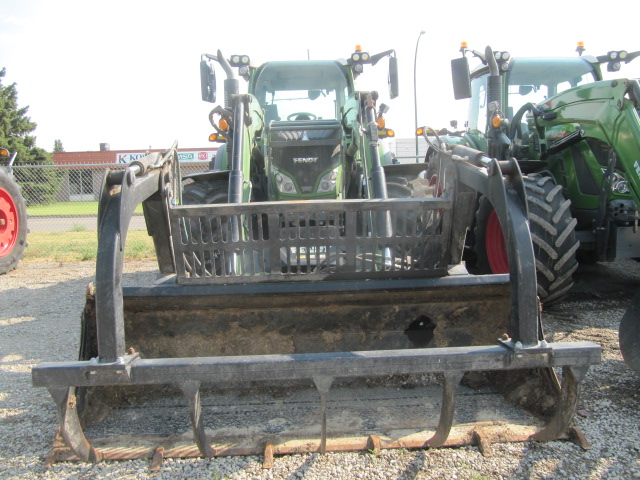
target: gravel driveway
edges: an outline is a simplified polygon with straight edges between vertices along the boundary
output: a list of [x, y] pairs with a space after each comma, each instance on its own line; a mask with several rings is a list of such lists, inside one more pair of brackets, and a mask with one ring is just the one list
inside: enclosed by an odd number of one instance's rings
[[[276, 457], [274, 469], [262, 470], [262, 457], [232, 457], [211, 459], [166, 460], [159, 472], [151, 474], [147, 460], [93, 464], [59, 462], [46, 471], [42, 465], [57, 427], [54, 404], [46, 390], [31, 388], [31, 367], [43, 361], [76, 359], [80, 317], [86, 285], [93, 277], [95, 264], [83, 262], [67, 264], [23, 263], [20, 269], [0, 278], [0, 452], [0, 478], [100, 479], [193, 478], [222, 479], [294, 479], [298, 478], [319, 479], [532, 479], [555, 478], [578, 479], [640, 479], [640, 380], [622, 362], [617, 339], [618, 324], [633, 293], [640, 284], [640, 269], [634, 261], [619, 261], [612, 264], [590, 266], [579, 271], [575, 289], [566, 301], [547, 310], [545, 317], [547, 336], [554, 340], [592, 340], [603, 346], [603, 364], [591, 368], [586, 378], [576, 421], [593, 446], [586, 452], [570, 442], [495, 444], [493, 457], [483, 457], [476, 447], [412, 451], [404, 450], [384, 451], [377, 456], [371, 453], [315, 454]], [[136, 262], [126, 265], [127, 282], [140, 284], [153, 277], [155, 262]]]

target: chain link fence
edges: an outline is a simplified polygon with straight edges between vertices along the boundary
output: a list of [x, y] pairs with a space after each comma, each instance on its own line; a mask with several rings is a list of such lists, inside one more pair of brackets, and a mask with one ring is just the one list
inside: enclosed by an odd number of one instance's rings
[[[97, 222], [98, 202], [104, 175], [108, 169], [124, 169], [128, 164], [99, 164], [95, 165], [13, 165], [14, 178], [21, 188], [27, 207], [29, 230], [33, 232], [43, 231], [47, 232], [97, 230]], [[183, 176], [207, 170], [210, 162], [179, 162]], [[142, 230], [146, 228], [141, 205], [134, 213], [130, 226], [130, 230]], [[405, 156], [397, 158], [402, 163], [415, 163], [419, 157]]]
[[[33, 232], [42, 231], [72, 231], [97, 230], [97, 222], [98, 202], [105, 172], [109, 169], [125, 168], [127, 164], [118, 164], [108, 165], [47, 165], [43, 166], [21, 165], [13, 166], [14, 178], [20, 187], [27, 206], [29, 231]], [[207, 170], [209, 166], [209, 162], [180, 162], [182, 176]], [[146, 228], [141, 205], [136, 210], [130, 224], [130, 230], [141, 230]]]

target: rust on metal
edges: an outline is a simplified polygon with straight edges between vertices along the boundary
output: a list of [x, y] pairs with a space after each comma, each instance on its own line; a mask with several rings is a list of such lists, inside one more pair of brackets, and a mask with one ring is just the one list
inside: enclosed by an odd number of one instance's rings
[[586, 451], [591, 449], [592, 447], [585, 435], [578, 427], [574, 426], [569, 429], [569, 436], [571, 441]]
[[156, 448], [151, 461], [151, 465], [149, 469], [151, 472], [155, 472], [159, 471], [163, 463], [164, 457], [164, 453], [165, 451], [163, 447]]
[[262, 468], [264, 469], [268, 469], [273, 468], [274, 464], [274, 462], [273, 445], [270, 443], [266, 443], [263, 456], [263, 461]]
[[481, 454], [485, 457], [489, 457], [493, 456], [493, 451], [492, 444], [489, 437], [481, 429], [476, 429], [473, 434], [474, 442]]
[[432, 437], [427, 441], [426, 446], [433, 448], [442, 446], [446, 441], [452, 426], [455, 408], [455, 392], [463, 376], [464, 372], [458, 371], [444, 373], [443, 393], [440, 417], [436, 431]]
[[577, 367], [565, 366], [562, 370], [562, 387], [560, 391], [561, 396], [561, 400], [553, 416], [545, 428], [541, 431], [532, 436], [531, 440], [540, 441], [549, 441], [555, 439], [562, 433], [568, 431], [571, 426], [577, 407], [580, 389], [580, 382], [586, 373], [586, 369]]
[[367, 438], [369, 438], [369, 443], [368, 447], [370, 447], [366, 450], [372, 451], [377, 457], [379, 455], [381, 451], [380, 444], [380, 440], [379, 436], [375, 435], [371, 435]]
[[[491, 443], [528, 442], [541, 427], [537, 426], [512, 424], [500, 422], [477, 422], [472, 424], [455, 425], [442, 447], [477, 446], [484, 455], [491, 455]], [[164, 439], [164, 447], [145, 446], [111, 447], [108, 439], [97, 439], [93, 441], [103, 460], [112, 461], [150, 459], [150, 468], [167, 458], [205, 458], [196, 444], [187, 444], [171, 445]], [[424, 449], [429, 439], [433, 437], [434, 431], [415, 432], [399, 438], [374, 435], [358, 437], [326, 438], [326, 452], [339, 452], [372, 451], [376, 453], [389, 449]], [[263, 468], [271, 468], [275, 463], [277, 455], [288, 455], [310, 453], [319, 453], [321, 448], [321, 439], [302, 439], [252, 446], [240, 446], [236, 444], [212, 445], [217, 456], [239, 456], [264, 455]], [[51, 464], [58, 462], [83, 461], [68, 448], [58, 439], [47, 457]], [[149, 439], [131, 438], [129, 442], [149, 443]], [[569, 435], [562, 435], [559, 439], [569, 440]]]

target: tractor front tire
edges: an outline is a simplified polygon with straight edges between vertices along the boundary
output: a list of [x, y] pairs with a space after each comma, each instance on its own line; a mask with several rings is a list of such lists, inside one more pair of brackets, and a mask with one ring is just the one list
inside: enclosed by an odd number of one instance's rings
[[227, 203], [228, 199], [228, 181], [196, 181], [186, 185], [183, 187], [182, 202], [185, 205], [201, 205]]
[[[536, 264], [538, 296], [543, 304], [549, 305], [560, 300], [573, 286], [573, 274], [578, 266], [576, 254], [579, 244], [575, 237], [576, 219], [572, 217], [570, 210], [571, 201], [564, 197], [561, 185], [557, 185], [552, 177], [538, 174], [531, 174], [523, 178], [526, 191], [529, 214], [529, 225], [531, 233]], [[475, 231], [478, 266], [481, 273], [508, 273], [508, 260], [501, 227], [494, 210], [486, 198], [481, 196], [476, 217], [476, 227]]]
[[21, 193], [20, 188], [4, 169], [0, 167], [0, 274], [5, 274], [16, 268], [19, 262], [23, 257], [25, 249], [27, 245], [26, 240], [28, 231], [26, 205]]

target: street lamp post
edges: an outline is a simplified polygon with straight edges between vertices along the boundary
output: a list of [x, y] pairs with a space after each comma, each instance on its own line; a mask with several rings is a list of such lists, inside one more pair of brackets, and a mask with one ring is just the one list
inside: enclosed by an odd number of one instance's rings
[[415, 138], [415, 149], [416, 163], [418, 163], [419, 141], [418, 137], [415, 133], [418, 127], [417, 99], [417, 90], [416, 75], [417, 59], [418, 47], [421, 36], [426, 33], [424, 30], [420, 32], [416, 44], [415, 54], [414, 61], [414, 101], [415, 123], [415, 127], [414, 132]]

